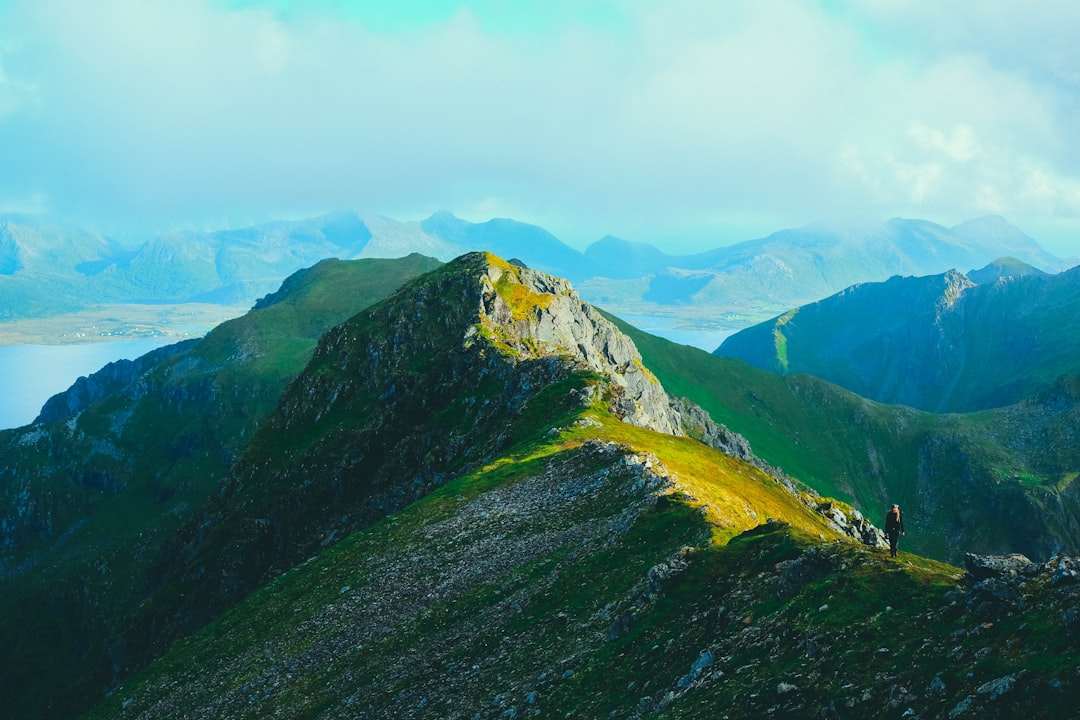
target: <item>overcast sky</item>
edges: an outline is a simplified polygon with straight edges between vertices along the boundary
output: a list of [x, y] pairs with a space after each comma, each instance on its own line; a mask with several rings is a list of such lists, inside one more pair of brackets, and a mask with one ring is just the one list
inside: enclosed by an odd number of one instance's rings
[[1001, 214], [1061, 256], [1080, 252], [1080, 3], [1066, 0], [1032, 2], [976, 1], [549, 0], [423, 1], [0, 0], [0, 210], [46, 213], [93, 223], [210, 224], [354, 209], [412, 221], [444, 208], [475, 222], [503, 216], [540, 224], [578, 248], [608, 233], [678, 252], [716, 247], [823, 219], [910, 217], [952, 225], [983, 214]]

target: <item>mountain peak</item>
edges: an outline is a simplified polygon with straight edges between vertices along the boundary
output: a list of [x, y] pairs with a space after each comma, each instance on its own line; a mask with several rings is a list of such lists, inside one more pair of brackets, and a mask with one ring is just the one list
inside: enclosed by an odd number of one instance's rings
[[968, 220], [952, 228], [953, 232], [962, 237], [975, 239], [1007, 249], [1015, 249], [1018, 253], [1023, 250], [1029, 252], [1033, 251], [1044, 252], [1036, 241], [1018, 228], [999, 215], [988, 215]]
[[1045, 272], [1013, 257], [1002, 257], [977, 270], [972, 270], [966, 274], [969, 279], [977, 284], [985, 284], [992, 283], [1005, 278], [1015, 278], [1033, 275], [1048, 275]]
[[584, 257], [595, 266], [597, 273], [604, 277], [613, 278], [627, 278], [640, 277], [652, 274], [672, 264], [672, 258], [651, 244], [641, 242], [629, 241], [609, 234], [589, 246], [584, 253]]
[[446, 209], [441, 209], [433, 213], [422, 222], [464, 222], [451, 211]]
[[609, 376], [620, 389], [613, 410], [627, 422], [670, 434], [682, 434], [677, 414], [671, 411], [669, 400], [656, 378], [644, 368], [634, 343], [580, 298], [567, 281], [538, 271], [511, 264], [489, 253], [477, 253], [462, 259], [462, 263], [478, 262], [483, 266], [481, 310], [481, 325], [487, 333], [508, 345], [519, 356], [536, 358], [546, 354], [564, 355], [582, 363], [591, 370]]
[[983, 231], [995, 229], [1012, 232], [1022, 232], [1017, 228], [1006, 220], [1003, 216], [995, 214], [989, 214], [982, 216], [969, 219], [953, 227], [952, 230], [958, 232], [966, 232], [977, 229]]
[[[198, 597], [212, 613], [220, 611], [275, 574], [318, 551], [328, 538], [340, 538], [364, 528], [428, 494], [463, 472], [493, 461], [554, 412], [582, 412], [587, 408], [637, 427], [683, 437], [682, 414], [644, 364], [633, 342], [574, 292], [567, 281], [512, 264], [484, 251], [466, 254], [406, 284], [383, 301], [324, 333], [305, 370], [296, 377], [245, 449], [245, 454], [218, 497], [210, 535], [192, 531], [195, 545], [161, 571], [187, 597]], [[179, 610], [178, 606], [143, 620], [155, 626]], [[208, 571], [195, 574], [182, 557], [198, 557]]]

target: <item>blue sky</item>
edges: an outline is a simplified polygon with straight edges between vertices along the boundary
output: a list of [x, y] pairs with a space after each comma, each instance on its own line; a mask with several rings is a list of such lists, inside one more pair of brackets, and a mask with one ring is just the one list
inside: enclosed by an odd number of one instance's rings
[[578, 248], [608, 233], [681, 252], [709, 248], [824, 219], [918, 217], [949, 225], [984, 214], [1001, 214], [1060, 255], [1080, 255], [1080, 3], [1058, 0], [1031, 3], [961, 0], [945, 3], [899, 0], [727, 0], [487, 0], [483, 2], [296, 0], [0, 0], [0, 211], [34, 212], [110, 226], [213, 226], [351, 208], [411, 221], [443, 208], [476, 222], [500, 215], [543, 225]]

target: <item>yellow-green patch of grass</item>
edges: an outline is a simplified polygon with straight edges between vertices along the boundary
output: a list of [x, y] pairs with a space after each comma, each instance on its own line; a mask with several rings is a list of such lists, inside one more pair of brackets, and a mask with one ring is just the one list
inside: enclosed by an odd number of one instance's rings
[[782, 327], [792, 320], [798, 311], [797, 307], [778, 318], [773, 330], [776, 358], [779, 365], [782, 371], [786, 372], [789, 367], [787, 347], [787, 339], [783, 332]]
[[550, 305], [554, 296], [544, 293], [536, 293], [521, 282], [520, 273], [522, 269], [488, 253], [487, 257], [490, 264], [500, 270], [501, 274], [494, 286], [497, 294], [505, 301], [512, 311], [512, 315], [515, 320], [522, 320], [528, 317], [536, 308], [547, 309]]
[[1058, 482], [1056, 487], [1059, 492], [1064, 490], [1075, 481], [1080, 475], [1080, 473], [1065, 473]]
[[675, 490], [686, 494], [692, 503], [704, 509], [706, 517], [715, 528], [714, 541], [722, 544], [735, 535], [764, 523], [770, 518], [787, 522], [806, 531], [832, 538], [841, 537], [820, 515], [804, 505], [787, 490], [759, 469], [690, 438], [665, 435], [625, 423], [607, 413], [592, 411], [587, 416], [600, 425], [575, 428], [567, 433], [568, 438], [583, 440], [595, 438], [627, 445], [639, 452], [651, 452], [664, 464], [675, 483]]

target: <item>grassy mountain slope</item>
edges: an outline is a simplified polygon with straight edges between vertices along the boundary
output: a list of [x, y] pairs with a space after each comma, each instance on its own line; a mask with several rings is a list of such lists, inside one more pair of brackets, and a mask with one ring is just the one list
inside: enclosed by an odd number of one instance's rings
[[[152, 718], [510, 718], [537, 714], [567, 717], [837, 717], [896, 717], [909, 708], [925, 717], [1053, 716], [1066, 708], [1079, 681], [1075, 602], [1080, 594], [1072, 558], [1041, 565], [1017, 561], [1010, 573], [963, 579], [958, 569], [906, 554], [897, 561], [839, 537], [811, 502], [749, 464], [686, 438], [626, 422], [618, 369], [592, 370], [576, 348], [539, 339], [562, 290], [525, 284], [525, 271], [487, 259], [478, 328], [459, 351], [447, 347], [461, 305], [477, 307], [459, 272], [481, 256], [445, 267], [324, 337], [314, 359], [240, 462], [239, 486], [226, 499], [235, 519], [215, 522], [260, 531], [242, 519], [265, 517], [268, 536], [287, 531], [282, 517], [267, 517], [277, 504], [316, 518], [288, 488], [349, 483], [392, 513], [339, 540], [323, 532], [324, 548], [279, 575], [132, 679], [87, 717]], [[350, 476], [344, 469], [367, 453], [380, 454], [377, 434], [366, 434], [372, 400], [392, 388], [391, 418], [414, 398], [408, 386], [433, 376], [452, 393], [427, 393], [404, 444], [452, 454], [392, 475], [383, 494], [369, 471]], [[218, 582], [248, 562], [215, 568], [211, 541], [197, 566]], [[432, 468], [459, 468], [427, 488], [416, 486]], [[481, 437], [477, 461], [455, 462]], [[417, 313], [417, 307], [450, 301], [442, 313]], [[348, 514], [356, 505], [335, 500], [334, 509]], [[537, 361], [549, 367], [540, 377], [529, 372]], [[421, 323], [403, 336], [407, 317]], [[495, 404], [493, 417], [474, 410]], [[520, 383], [521, 371], [540, 383]], [[238, 536], [220, 547], [245, 544]]]
[[13, 716], [36, 717], [51, 705], [60, 714], [87, 702], [129, 662], [129, 650], [117, 642], [129, 617], [160, 581], [154, 574], [166, 541], [199, 511], [292, 378], [304, 368], [321, 333], [388, 294], [405, 281], [437, 266], [437, 261], [416, 256], [399, 260], [327, 261], [294, 276], [246, 316], [221, 325], [201, 340], [190, 343], [131, 375], [110, 371], [88, 379], [78, 396], [64, 399], [52, 421], [0, 433], [0, 540], [3, 550], [0, 578], [0, 616], [21, 620], [1, 625], [0, 696]]
[[[124, 675], [285, 571], [354, 532], [464, 476], [509, 464], [497, 477], [545, 464], [533, 457], [550, 455], [561, 469], [544, 471], [573, 485], [606, 483], [616, 475], [639, 477], [625, 497], [648, 500], [647, 487], [667, 483], [648, 470], [658, 463], [630, 458], [631, 449], [606, 448], [582, 467], [580, 446], [593, 439], [644, 447], [663, 441], [665, 463], [686, 479], [682, 487], [704, 503], [717, 537], [727, 537], [771, 517], [783, 518], [822, 537], [840, 537], [837, 525], [818, 511], [818, 499], [796, 492], [752, 466], [679, 434], [680, 416], [627, 340], [579, 299], [564, 281], [507, 264], [487, 254], [471, 254], [426, 275], [324, 335], [309, 365], [283, 395], [277, 410], [262, 424], [223, 485], [194, 519], [178, 530], [153, 570], [158, 590], [132, 614], [114, 641]], [[616, 512], [610, 520], [623, 533], [645, 501], [609, 509], [597, 498], [597, 512]], [[566, 522], [581, 523], [588, 489], [570, 493]], [[560, 500], [543, 500], [538, 528], [554, 521]], [[580, 532], [602, 532], [586, 512]], [[558, 427], [570, 434], [560, 440]], [[724, 486], [711, 481], [726, 476]]]
[[1001, 257], [981, 268], [971, 270], [966, 273], [967, 277], [973, 282], [980, 285], [987, 284], [992, 284], [1004, 278], [1014, 278], [1032, 275], [1045, 276], [1047, 273], [1026, 263], [1011, 257]]
[[1059, 375], [1080, 373], [1080, 344], [1074, 318], [1080, 317], [1080, 267], [1055, 275], [1037, 273], [1001, 278], [979, 285], [956, 272], [926, 277], [895, 277], [886, 282], [857, 285], [824, 300], [797, 309], [729, 337], [715, 354], [743, 359], [759, 367], [779, 372], [804, 372], [816, 375], [880, 402], [901, 403], [938, 412], [962, 412], [1012, 404], [1051, 385]]
[[[404, 442], [430, 455], [446, 445], [481, 461], [457, 464], [452, 455], [413, 467], [422, 472], [446, 468], [448, 479], [391, 514], [286, 572], [113, 694], [98, 716], [121, 712], [134, 717], [260, 717], [273, 712], [293, 717], [496, 717], [518, 706], [604, 717], [612, 710], [664, 710], [708, 642], [699, 632], [683, 632], [693, 613], [711, 608], [699, 594], [716, 581], [725, 592], [746, 594], [730, 574], [744, 563], [721, 549], [755, 542], [742, 534], [772, 520], [777, 546], [766, 551], [768, 568], [814, 545], [836, 541], [856, 555], [812, 505], [753, 466], [691, 440], [631, 424], [615, 414], [620, 387], [613, 376], [588, 369], [567, 347], [560, 363], [505, 323], [541, 314], [555, 299], [503, 278], [523, 271], [495, 263], [497, 289], [481, 303], [503, 321], [483, 327], [463, 350], [444, 342], [459, 331], [455, 313], [475, 306], [461, 270], [476, 258], [447, 266], [325, 337], [312, 363], [250, 446], [239, 466], [251, 467], [228, 502], [235, 514], [217, 524], [259, 532], [238, 517], [265, 517], [268, 535], [285, 533], [324, 513], [320, 504], [310, 513], [288, 490], [302, 484], [308, 497], [321, 482], [333, 486], [342, 463], [365, 454], [394, 456], [362, 428], [375, 415], [394, 417], [409, 400], [410, 375], [438, 376], [453, 392], [430, 388]], [[388, 494], [379, 490], [377, 467], [350, 477], [368, 507], [416, 485], [411, 473], [393, 473]], [[216, 583], [226, 579], [209, 558], [216, 547], [236, 547], [247, 540], [216, 541], [211, 537], [198, 563]], [[953, 570], [924, 562], [926, 583], [943, 591], [957, 576]], [[369, 402], [388, 386], [403, 387], [388, 408], [371, 412]], [[807, 581], [801, 568], [789, 573], [787, 594]], [[417, 303], [439, 303], [444, 312], [417, 314]], [[399, 322], [406, 318], [425, 318], [402, 337]], [[356, 505], [337, 496], [335, 510], [348, 515]], [[272, 515], [274, 506], [291, 508], [289, 523]], [[379, 351], [388, 345], [400, 348], [392, 361]], [[469, 410], [495, 404], [494, 417]], [[665, 590], [680, 586], [675, 608]], [[228, 568], [249, 567], [234, 556]], [[537, 362], [549, 368], [535, 376]], [[522, 371], [534, 381], [518, 382]]]
[[[1032, 566], [1025, 585], [1014, 579], [1001, 600], [962, 581], [958, 569], [906, 554], [898, 561], [847, 541], [830, 541], [829, 531], [779, 485], [752, 468], [695, 442], [633, 427], [613, 418], [599, 395], [582, 407], [568, 391], [602, 382], [593, 375], [576, 374], [534, 396], [510, 432], [514, 439], [503, 453], [372, 526], [336, 544], [272, 582], [121, 687], [87, 718], [319, 718], [706, 717], [897, 717], [911, 706], [923, 717], [1054, 717], [1068, 707], [1076, 687], [1080, 647], [1061, 619], [1078, 593], [1051, 587], [1056, 566]], [[765, 513], [788, 519], [762, 523]]]
[[[666, 396], [641, 365], [635, 351], [562, 282], [482, 255], [473, 253], [424, 276], [369, 311], [361, 313], [326, 334], [305, 371], [283, 395], [278, 408], [259, 429], [208, 508], [182, 530], [156, 572], [163, 578], [161, 588], [122, 634], [135, 666], [176, 638], [206, 622], [267, 581], [345, 535], [366, 527], [490, 458], [514, 441], [516, 429], [536, 395], [560, 386], [574, 398], [600, 391], [565, 386], [575, 372], [603, 373], [612, 387], [604, 392], [628, 421], [664, 429], [673, 427]], [[721, 525], [737, 527], [747, 512], [727, 509], [737, 515]]]
[[1064, 379], [1038, 397], [1008, 407], [976, 413], [941, 415], [870, 401], [814, 377], [798, 374], [778, 375], [648, 335], [619, 322], [636, 343], [646, 363], [673, 394], [685, 396], [702, 406], [718, 421], [746, 437], [755, 453], [826, 495], [844, 498], [880, 524], [887, 503], [900, 502], [910, 531], [905, 543], [919, 552], [958, 563], [964, 552], [1021, 552], [1040, 559], [1061, 551], [1080, 551], [1080, 489], [1075, 482], [1080, 461], [1077, 440], [1080, 412], [1075, 379]]

